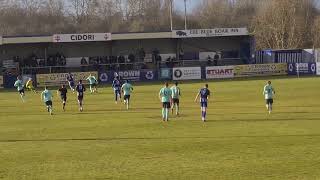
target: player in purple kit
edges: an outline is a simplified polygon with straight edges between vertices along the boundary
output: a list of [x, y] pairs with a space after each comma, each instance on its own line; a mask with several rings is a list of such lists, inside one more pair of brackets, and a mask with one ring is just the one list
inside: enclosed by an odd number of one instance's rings
[[205, 122], [206, 120], [207, 109], [208, 105], [208, 101], [210, 97], [210, 90], [208, 88], [208, 84], [206, 84], [205, 87], [200, 90], [195, 99], [195, 101], [196, 103], [198, 99], [200, 96], [200, 101], [202, 116], [202, 121]]
[[70, 88], [74, 93], [75, 90], [75, 84], [73, 76], [71, 73], [68, 73], [66, 80], [67, 80]]
[[112, 86], [113, 90], [114, 89], [115, 98], [115, 102], [117, 105], [118, 101], [121, 101], [121, 88], [122, 86], [118, 76], [116, 76], [113, 81]]
[[83, 110], [83, 101], [84, 93], [86, 90], [85, 86], [82, 84], [82, 80], [80, 80], [78, 84], [75, 89], [76, 89], [78, 98], [79, 108], [80, 112], [84, 111]]
[[63, 105], [63, 109], [65, 112], [65, 108], [67, 100], [67, 93], [68, 91], [65, 85], [62, 85], [61, 88], [58, 89], [57, 94], [61, 93], [60, 94], [60, 95]]

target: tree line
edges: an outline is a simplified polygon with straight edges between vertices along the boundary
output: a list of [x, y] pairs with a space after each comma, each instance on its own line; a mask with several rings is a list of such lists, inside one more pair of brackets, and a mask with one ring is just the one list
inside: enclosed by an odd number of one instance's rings
[[[109, 32], [131, 32], [170, 31], [170, 5], [171, 0], [0, 0], [0, 34], [4, 36], [25, 35], [39, 35], [61, 33]], [[318, 8], [318, 0], [187, 0], [190, 1], [201, 1], [197, 7], [193, 8], [192, 12], [188, 12], [188, 29], [228, 27], [248, 27], [251, 34], [255, 35], [257, 49], [264, 49], [268, 48], [277, 49], [320, 47], [320, 11]], [[172, 14], [174, 29], [184, 29], [184, 12], [175, 9]]]

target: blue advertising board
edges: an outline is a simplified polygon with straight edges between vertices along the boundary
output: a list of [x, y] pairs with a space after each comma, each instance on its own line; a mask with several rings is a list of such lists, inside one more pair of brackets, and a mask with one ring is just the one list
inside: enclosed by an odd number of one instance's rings
[[112, 71], [100, 72], [99, 75], [99, 81], [103, 84], [107, 83], [111, 83], [113, 81], [114, 77], [119, 76], [121, 80], [127, 80], [132, 82], [137, 81], [154, 81], [158, 79], [158, 76], [157, 71], [153, 70], [149, 70], [145, 69], [147, 70], [137, 70], [119, 71]]
[[12, 74], [6, 74], [4, 75], [3, 76], [3, 87], [6, 88], [14, 88], [14, 84], [17, 79], [17, 76]]
[[316, 63], [288, 63], [288, 74], [291, 75], [299, 75], [297, 74], [304, 75], [315, 75], [316, 73]]

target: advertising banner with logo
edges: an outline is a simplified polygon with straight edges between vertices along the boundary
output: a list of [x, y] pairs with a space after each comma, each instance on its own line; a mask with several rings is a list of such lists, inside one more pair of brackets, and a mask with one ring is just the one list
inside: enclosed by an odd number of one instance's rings
[[199, 29], [181, 30], [176, 30], [172, 31], [172, 38], [186, 38], [205, 37], [226, 36], [238, 36], [249, 35], [247, 28], [218, 28], [214, 29]]
[[[38, 74], [36, 75], [37, 85], [38, 87], [49, 86], [59, 86], [67, 83], [66, 79], [68, 75], [68, 73], [53, 73], [51, 74]], [[98, 76], [98, 72], [74, 72], [72, 74], [76, 83], [77, 81], [82, 80], [84, 84], [88, 84], [87, 77], [91, 74], [97, 78]]]
[[84, 34], [57, 34], [53, 35], [53, 42], [57, 43], [68, 42], [87, 42], [104, 41], [111, 41], [111, 33], [88, 33]]
[[201, 79], [201, 67], [187, 67], [183, 68], [173, 68], [173, 80], [197, 80]]
[[316, 63], [317, 67], [316, 70], [317, 68], [317, 75], [320, 75], [320, 62], [318, 62]]
[[4, 88], [3, 80], [3, 76], [0, 76], [0, 88]]
[[288, 63], [288, 74], [291, 75], [298, 75], [298, 73], [301, 75], [309, 75], [316, 74], [316, 63]]
[[206, 67], [206, 79], [216, 79], [229, 78], [233, 78], [234, 76], [234, 66], [215, 66], [211, 67]]
[[130, 70], [126, 71], [121, 71], [117, 72], [113, 71], [101, 72], [99, 74], [99, 79], [101, 83], [111, 83], [113, 80], [115, 76], [120, 76], [121, 80], [125, 81], [126, 80], [133, 82], [131, 81], [154, 81], [158, 79], [158, 76], [157, 71], [151, 70]]
[[281, 75], [286, 75], [288, 74], [287, 69], [287, 64], [285, 63], [279, 63], [277, 64], [260, 64], [244, 65], [240, 65], [234, 66], [234, 76], [237, 77], [247, 77], [262, 76]]

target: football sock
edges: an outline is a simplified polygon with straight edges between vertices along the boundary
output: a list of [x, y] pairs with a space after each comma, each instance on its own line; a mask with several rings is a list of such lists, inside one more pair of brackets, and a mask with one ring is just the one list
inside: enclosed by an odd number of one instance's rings
[[178, 116], [179, 112], [179, 106], [177, 104], [176, 109], [176, 113]]
[[165, 111], [165, 119], [168, 120], [169, 108], [166, 108]]
[[23, 102], [25, 102], [24, 97], [24, 95], [20, 95]]
[[162, 118], [165, 119], [165, 108], [162, 108]]

